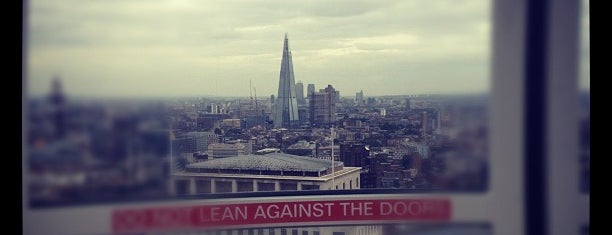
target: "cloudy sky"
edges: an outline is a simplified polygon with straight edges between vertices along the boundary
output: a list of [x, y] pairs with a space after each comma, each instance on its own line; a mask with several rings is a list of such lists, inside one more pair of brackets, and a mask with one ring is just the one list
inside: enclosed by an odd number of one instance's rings
[[490, 0], [435, 0], [334, 1], [320, 0], [305, 1], [235, 0], [203, 1], [197, 0], [55, 0], [31, 0], [30, 4], [28, 46], [28, 92], [32, 95], [47, 94], [53, 76], [60, 76], [68, 95], [97, 97], [114, 96], [153, 97], [192, 96], [249, 96], [249, 79], [256, 88], [258, 96], [269, 96], [277, 91], [284, 33], [288, 32], [293, 58], [296, 81], [301, 80], [304, 84], [313, 83], [318, 88], [331, 84], [339, 90], [343, 96], [352, 96], [361, 89], [367, 95], [486, 92], [489, 88]]

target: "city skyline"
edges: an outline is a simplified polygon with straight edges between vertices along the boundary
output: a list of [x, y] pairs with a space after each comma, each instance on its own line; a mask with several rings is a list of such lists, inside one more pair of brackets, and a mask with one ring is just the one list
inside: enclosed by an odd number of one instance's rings
[[297, 79], [320, 88], [332, 83], [339, 90], [352, 94], [362, 89], [368, 95], [376, 96], [385, 95], [478, 93], [489, 92], [490, 10], [488, 1], [461, 1], [413, 2], [399, 1], [363, 2], [296, 2], [288, 5], [273, 1], [259, 2], [236, 0], [233, 5], [225, 2], [159, 1], [154, 4], [138, 1], [122, 1], [78, 2], [66, 1], [30, 1], [28, 6], [26, 52], [27, 76], [24, 89], [27, 94], [34, 96], [44, 95], [52, 78], [58, 76], [62, 79], [66, 93], [73, 96], [98, 97], [171, 97], [198, 96], [246, 96], [249, 92], [249, 80], [257, 88], [260, 98], [275, 94], [280, 57], [278, 42], [286, 31], [291, 35]]

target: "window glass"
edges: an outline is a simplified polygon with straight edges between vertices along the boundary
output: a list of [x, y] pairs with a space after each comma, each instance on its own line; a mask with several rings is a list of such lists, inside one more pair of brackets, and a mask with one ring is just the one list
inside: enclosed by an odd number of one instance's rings
[[29, 205], [34, 208], [169, 198], [193, 198], [224, 194], [257, 196], [257, 193], [306, 190], [322, 193], [333, 189], [349, 191], [385, 189], [414, 190], [486, 191], [488, 183], [488, 129], [490, 25], [490, 1], [479, 0], [342, 2], [312, 1], [287, 3], [279, 1], [227, 3], [192, 1], [54, 1], [34, 0], [28, 2], [27, 27], [27, 115], [23, 118], [26, 125], [27, 188]]

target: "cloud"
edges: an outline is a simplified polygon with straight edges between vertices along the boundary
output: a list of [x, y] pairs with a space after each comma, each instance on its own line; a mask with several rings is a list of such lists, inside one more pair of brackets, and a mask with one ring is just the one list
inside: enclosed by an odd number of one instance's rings
[[440, 92], [444, 93], [484, 91], [488, 90], [489, 12], [489, 1], [480, 0], [400, 1], [391, 0], [385, 1], [263, 1], [237, 0], [217, 1], [171, 0], [148, 1], [140, 0], [61, 0], [53, 1], [35, 0], [30, 2], [28, 36], [28, 92], [33, 95], [48, 93], [52, 75], [61, 74], [68, 94], [81, 95], [114, 96], [248, 95], [248, 81], [252, 80], [261, 95], [276, 93], [284, 33], [288, 31], [297, 79], [322, 86], [332, 84], [346, 95], [362, 89], [370, 95]]

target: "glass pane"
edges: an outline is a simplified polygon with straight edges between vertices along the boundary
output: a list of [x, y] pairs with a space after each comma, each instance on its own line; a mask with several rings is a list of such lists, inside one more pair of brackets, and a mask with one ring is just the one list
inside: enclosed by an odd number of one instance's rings
[[420, 190], [485, 191], [488, 183], [488, 134], [490, 1], [477, 0], [348, 2], [308, 1], [287, 4], [283, 1], [245, 2], [240, 3], [187, 1], [55, 1], [29, 0], [27, 51], [27, 118], [28, 197], [32, 207], [85, 204], [193, 196], [200, 198], [210, 195], [229, 194], [241, 196], [264, 192], [293, 191], [323, 192], [329, 190], [360, 193], [365, 190], [394, 189], [410, 192]]

